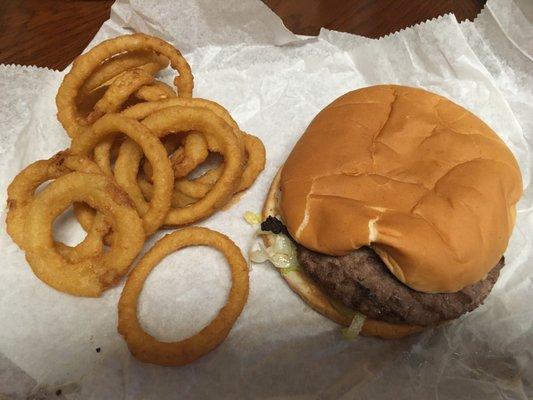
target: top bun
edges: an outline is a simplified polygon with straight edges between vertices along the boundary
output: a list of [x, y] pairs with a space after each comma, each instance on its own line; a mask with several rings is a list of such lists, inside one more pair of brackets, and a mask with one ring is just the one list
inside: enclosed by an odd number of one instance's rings
[[362, 246], [371, 246], [398, 279], [415, 290], [426, 292], [455, 292], [480, 280], [497, 264], [507, 246], [515, 222], [515, 205], [522, 192], [522, 179], [516, 160], [502, 140], [479, 118], [446, 98], [420, 89], [393, 85], [382, 85], [355, 90], [337, 99], [318, 114], [297, 143], [282, 169], [280, 208], [282, 217], [292, 237], [304, 247], [329, 255], [342, 255]]

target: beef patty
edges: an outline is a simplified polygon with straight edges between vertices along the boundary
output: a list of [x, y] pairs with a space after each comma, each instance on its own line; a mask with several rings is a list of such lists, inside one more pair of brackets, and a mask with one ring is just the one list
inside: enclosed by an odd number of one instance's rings
[[401, 282], [393, 275], [375, 252], [369, 248], [362, 248], [340, 257], [329, 256], [317, 253], [298, 245], [298, 259], [302, 268], [331, 296], [351, 308], [358, 311], [371, 318], [392, 323], [400, 323], [426, 326], [435, 324], [441, 321], [453, 319], [478, 307], [490, 292], [504, 264], [503, 257], [485, 278], [455, 293], [438, 293], [434, 294], [415, 291]]

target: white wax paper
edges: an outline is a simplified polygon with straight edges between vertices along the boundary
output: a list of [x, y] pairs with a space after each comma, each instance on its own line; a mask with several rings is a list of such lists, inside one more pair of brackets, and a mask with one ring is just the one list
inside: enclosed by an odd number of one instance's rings
[[[251, 245], [253, 229], [241, 219], [246, 210], [259, 211], [272, 178], [311, 119], [327, 104], [346, 91], [373, 84], [391, 83], [419, 86], [449, 97], [484, 119], [510, 146], [520, 163], [527, 191], [518, 207], [517, 224], [506, 255], [507, 265], [484, 306], [454, 322], [407, 339], [391, 342], [362, 338], [352, 342], [343, 339], [338, 326], [311, 310], [289, 288], [271, 265], [252, 265], [250, 273], [250, 294], [247, 306], [225, 342], [215, 351], [192, 365], [180, 368], [166, 368], [137, 362], [116, 330], [116, 305], [122, 286], [109, 290], [99, 299], [79, 299], [53, 290], [34, 277], [22, 254], [2, 228], [0, 238], [4, 261], [0, 270], [0, 398], [133, 399], [273, 398], [282, 399], [316, 398], [321, 399], [525, 399], [533, 397], [533, 196], [529, 184], [532, 166], [533, 114], [531, 43], [531, 17], [521, 1], [518, 6], [510, 0], [491, 1], [476, 21], [459, 24], [451, 14], [376, 40], [325, 30], [316, 38], [303, 39], [291, 34], [263, 4], [254, 0], [225, 2], [193, 1], [119, 0], [91, 45], [103, 39], [136, 30], [161, 36], [182, 49], [195, 74], [195, 96], [213, 99], [226, 107], [243, 129], [261, 137], [267, 147], [267, 167], [253, 187], [229, 210], [220, 212], [201, 224], [228, 234], [245, 253]], [[229, 273], [221, 256], [210, 250], [191, 248], [170, 256], [150, 275], [140, 299], [140, 319], [148, 331], [163, 340], [175, 340], [195, 333], [213, 317], [224, 302], [230, 284]], [[5, 205], [6, 187], [19, 170], [33, 160], [47, 158], [70, 143], [55, 117], [54, 95], [64, 73], [29, 67], [0, 66], [0, 168], [0, 201]], [[81, 231], [68, 215], [59, 222], [58, 237], [71, 244], [81, 238]], [[157, 234], [145, 247], [161, 236]]]

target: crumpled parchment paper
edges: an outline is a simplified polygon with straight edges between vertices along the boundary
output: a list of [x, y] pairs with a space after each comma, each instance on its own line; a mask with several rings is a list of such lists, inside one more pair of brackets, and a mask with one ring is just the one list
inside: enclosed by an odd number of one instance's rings
[[[255, 0], [221, 2], [197, 1], [118, 0], [91, 45], [118, 34], [140, 31], [161, 36], [181, 49], [191, 64], [195, 78], [195, 96], [216, 100], [228, 109], [243, 129], [261, 137], [267, 147], [267, 169], [238, 203], [201, 224], [228, 234], [246, 253], [252, 244], [253, 229], [241, 217], [246, 210], [259, 211], [270, 182], [304, 129], [318, 111], [344, 92], [372, 84], [391, 83], [419, 86], [451, 98], [480, 116], [504, 139], [519, 160], [526, 190], [518, 208], [517, 224], [506, 255], [507, 265], [489, 298], [476, 311], [438, 329], [431, 329], [417, 336], [394, 342], [363, 338], [351, 342], [342, 338], [338, 326], [309, 309], [289, 288], [270, 264], [251, 265], [249, 301], [226, 341], [218, 349], [192, 365], [180, 368], [166, 368], [137, 362], [116, 330], [119, 287], [109, 290], [99, 299], [75, 298], [50, 289], [34, 276], [21, 253], [2, 228], [0, 234], [3, 262], [0, 271], [0, 398], [130, 399], [205, 398], [352, 399], [522, 399], [533, 398], [533, 194], [529, 185], [532, 167], [533, 132], [532, 17], [525, 1], [491, 0], [475, 21], [459, 23], [449, 14], [377, 40], [322, 29], [318, 37], [306, 38], [293, 35], [267, 7]], [[148, 331], [163, 340], [176, 340], [198, 332], [223, 304], [230, 285], [229, 273], [221, 256], [208, 249], [190, 248], [168, 257], [151, 275], [140, 298], [140, 319]], [[9, 65], [0, 67], [0, 203], [5, 205], [7, 185], [22, 167], [68, 146], [69, 141], [55, 117], [54, 97], [64, 72]], [[57, 238], [74, 244], [83, 235], [69, 214], [57, 223]], [[161, 233], [147, 243], [148, 248]], [[170, 72], [163, 77], [170, 82]]]

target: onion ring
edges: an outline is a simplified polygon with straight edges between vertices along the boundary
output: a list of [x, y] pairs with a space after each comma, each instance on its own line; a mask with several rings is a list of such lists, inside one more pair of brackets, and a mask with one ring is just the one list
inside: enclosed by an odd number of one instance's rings
[[[244, 139], [247, 158], [245, 167], [238, 187], [234, 193], [238, 193], [248, 189], [255, 181], [260, 172], [264, 169], [266, 161], [266, 154], [264, 146], [260, 139], [250, 134], [244, 134]], [[210, 189], [220, 175], [223, 169], [223, 164], [203, 174], [201, 177], [194, 179], [177, 179], [175, 183], [175, 187], [188, 196], [199, 198], [203, 197]]]
[[110, 85], [114, 79], [118, 77], [122, 73], [130, 69], [139, 68], [150, 75], [153, 75], [168, 66], [169, 61], [166, 57], [159, 55], [152, 51], [140, 50], [119, 54], [106, 60], [97, 67], [87, 79], [80, 90], [81, 93], [86, 95], [95, 90], [103, 86]]
[[[74, 215], [81, 226], [86, 232], [90, 232], [93, 228], [95, 221], [95, 217], [98, 217], [100, 215], [95, 210], [85, 203], [75, 202], [73, 206]], [[103, 243], [109, 246], [113, 243], [113, 233], [109, 231], [103, 235]]]
[[138, 89], [135, 93], [135, 97], [141, 100], [150, 102], [153, 101], [158, 101], [177, 97], [176, 93], [172, 87], [163, 82], [157, 81], [149, 85], [146, 85]]
[[244, 134], [244, 139], [247, 158], [246, 164], [237, 192], [240, 192], [250, 187], [255, 181], [260, 172], [265, 168], [266, 158], [266, 153], [264, 145], [260, 139], [255, 136], [248, 134]]
[[[165, 149], [159, 140], [142, 124], [135, 120], [116, 114], [106, 114], [94, 123], [84, 134], [73, 139], [71, 146], [72, 154], [89, 155], [97, 144], [106, 138], [119, 132], [129, 137], [122, 146], [115, 164], [115, 176], [120, 168], [120, 160], [123, 146], [128, 143], [132, 144], [140, 155], [144, 153], [154, 168], [154, 195], [151, 202], [138, 211], [143, 220], [143, 225], [147, 236], [155, 232], [163, 223], [170, 207], [173, 185], [173, 177], [172, 168]], [[123, 187], [117, 178], [119, 185], [129, 194], [128, 187]]]
[[[176, 135], [172, 134], [167, 136], [162, 139], [162, 142], [168, 154], [171, 154], [177, 150], [181, 144], [182, 139], [182, 135]], [[143, 173], [147, 180], [151, 182], [152, 174], [152, 169], [150, 164], [146, 158], [144, 158], [142, 166]]]
[[[183, 135], [170, 135], [169, 138], [178, 138], [170, 141], [163, 140], [163, 142], [167, 151], [170, 155], [169, 159], [173, 167], [175, 177], [183, 177], [187, 175], [204, 161], [207, 157], [209, 153], [206, 141], [202, 134], [191, 132], [183, 139], [183, 143], [180, 147], [180, 143]], [[150, 182], [152, 174], [152, 169], [149, 163], [144, 159], [142, 167], [145, 176]]]
[[111, 149], [116, 139], [112, 137], [104, 140], [95, 146], [94, 151], [94, 160], [104, 174], [108, 176], [113, 176], [111, 153]]
[[[220, 117], [233, 128], [237, 136], [243, 139], [242, 142], [243, 151], [247, 153], [249, 162], [247, 162], [243, 173], [243, 177], [236, 192], [242, 191], [250, 187], [265, 166], [266, 159], [264, 146], [260, 139], [252, 135], [242, 132], [239, 128], [237, 124], [226, 109], [217, 103], [212, 101], [199, 98], [186, 99], [178, 98], [156, 102], [139, 103], [124, 110], [122, 114], [129, 117], [141, 120], [147, 117], [154, 112], [161, 109], [176, 105], [208, 108]], [[209, 150], [214, 151], [218, 150], [217, 144], [207, 138]], [[195, 180], [190, 180], [194, 186]], [[222, 165], [218, 168], [223, 169]], [[202, 190], [201, 186], [198, 190]]]
[[[130, 274], [125, 285], [120, 298], [118, 308], [118, 331], [124, 338], [133, 356], [141, 361], [166, 366], [186, 365], [205, 355], [216, 348], [227, 336], [243, 309], [248, 297], [249, 285], [248, 268], [240, 250], [228, 237], [222, 234], [205, 228], [192, 227], [176, 231], [162, 238], [142, 258]], [[138, 298], [142, 290], [145, 280], [158, 263], [166, 256], [175, 251], [191, 245], [201, 245], [213, 247], [223, 253], [227, 260], [231, 270], [232, 284], [226, 304], [212, 321], [196, 335], [177, 342], [162, 342], [145, 332], [140, 324], [137, 316]]]
[[104, 94], [96, 103], [93, 110], [86, 118], [87, 122], [91, 123], [105, 114], [120, 111], [121, 106], [126, 102], [128, 98], [140, 88], [147, 84], [151, 84], [154, 80], [153, 76], [149, 75], [141, 69], [132, 69], [127, 71], [126, 71], [116, 78]]
[[170, 157], [170, 160], [172, 164], [175, 177], [185, 177], [207, 159], [209, 152], [206, 141], [203, 135], [193, 132], [187, 135], [184, 140], [183, 146], [178, 148]]
[[[142, 249], [145, 237], [141, 221], [126, 194], [116, 185], [112, 179], [102, 174], [90, 174], [79, 172], [72, 172], [58, 178], [36, 196], [30, 207], [25, 221], [24, 248], [27, 260], [36, 276], [50, 286], [60, 291], [78, 296], [97, 297], [108, 287], [116, 283], [127, 271], [132, 262]], [[109, 251], [97, 257], [85, 259], [75, 263], [69, 262], [54, 247], [52, 227], [54, 219], [74, 202], [86, 202], [104, 214], [111, 223], [115, 239]]]
[[[165, 219], [165, 225], [179, 226], [191, 223], [207, 217], [226, 204], [238, 184], [242, 174], [242, 154], [239, 148], [238, 141], [231, 128], [227, 123], [211, 111], [205, 108], [196, 108], [175, 106], [159, 110], [143, 120], [143, 124], [157, 137], [163, 137], [172, 132], [181, 132], [194, 130], [202, 132], [206, 137], [213, 136], [221, 147], [221, 153], [225, 159], [225, 166], [221, 176], [208, 194], [197, 202], [185, 208], [171, 208]], [[129, 145], [127, 140], [122, 146], [115, 167], [115, 177], [120, 186], [126, 190], [142, 214], [143, 210], [147, 205], [137, 182], [137, 176], [142, 154], [136, 146]]]
[[[205, 196], [207, 188], [211, 189], [218, 179], [222, 174], [223, 168], [217, 167], [206, 172], [197, 178], [187, 180], [185, 179], [177, 179], [174, 183], [174, 197], [178, 196], [187, 199], [193, 199], [193, 202]], [[146, 185], [142, 178], [139, 178], [138, 182]]]
[[[174, 190], [171, 202], [171, 208], [180, 208], [185, 207], [196, 202], [198, 199], [190, 197], [184, 194], [175, 188]], [[153, 191], [153, 186], [148, 182], [144, 179], [139, 178], [138, 183], [142, 193], [145, 199], [151, 200]], [[92, 226], [92, 219], [88, 222], [86, 230], [90, 230]]]
[[[162, 109], [174, 106], [207, 108], [214, 113], [220, 118], [224, 120], [233, 130], [235, 136], [240, 139], [242, 134], [237, 124], [226, 109], [218, 103], [209, 100], [198, 98], [183, 98], [176, 98], [154, 102], [139, 103], [127, 108], [121, 112], [122, 115], [139, 120], [143, 120], [155, 112]], [[219, 152], [219, 146], [217, 143], [215, 138], [211, 136], [207, 136], [206, 138], [208, 146], [211, 151]], [[244, 143], [239, 140], [239, 146], [244, 155], [245, 150]]]
[[199, 182], [185, 179], [175, 180], [175, 189], [179, 191], [185, 195], [196, 199], [200, 199], [206, 196], [206, 195], [211, 189], [213, 185], [206, 184]]
[[[7, 232], [21, 249], [24, 249], [24, 226], [27, 214], [33, 202], [36, 189], [43, 183], [74, 171], [101, 174], [99, 168], [87, 158], [72, 155], [64, 150], [47, 160], [40, 160], [31, 164], [18, 174], [8, 188], [8, 210], [6, 218]], [[59, 242], [55, 245], [62, 248], [62, 252], [71, 260], [78, 260], [97, 255], [102, 252], [103, 246], [101, 237], [109, 230], [109, 226], [103, 219], [99, 220], [87, 230], [88, 234], [82, 242], [74, 247], [67, 246]]]
[[190, 67], [179, 51], [163, 40], [143, 34], [126, 35], [104, 41], [76, 59], [70, 71], [65, 77], [59, 88], [56, 98], [56, 102], [58, 111], [57, 115], [58, 119], [71, 138], [79, 135], [86, 129], [88, 122], [78, 111], [76, 103], [76, 96], [86, 81], [100, 64], [114, 55], [124, 52], [128, 52], [140, 50], [152, 50], [170, 60], [171, 67], [180, 73], [174, 79], [174, 84], [178, 89], [178, 96], [183, 97], [191, 97], [193, 88], [193, 78]]
[[206, 172], [197, 178], [192, 179], [191, 182], [197, 182], [203, 184], [210, 185], [210, 186], [214, 185], [221, 175], [223, 170], [223, 168], [219, 166], [219, 167], [206, 171]]

